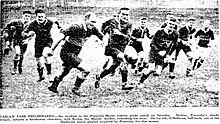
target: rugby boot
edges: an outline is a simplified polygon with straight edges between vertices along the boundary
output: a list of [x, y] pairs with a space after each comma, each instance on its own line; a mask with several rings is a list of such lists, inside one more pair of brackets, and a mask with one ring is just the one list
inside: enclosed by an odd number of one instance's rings
[[12, 72], [10, 73], [13, 75], [15, 75], [17, 72], [17, 68], [13, 68]]
[[22, 74], [22, 67], [18, 67], [18, 70], [19, 74]]
[[100, 76], [98, 75], [96, 75], [95, 87], [96, 89], [100, 87]]
[[51, 92], [58, 93], [59, 93], [57, 89], [58, 85], [59, 85], [60, 81], [58, 77], [56, 77], [55, 76], [54, 81], [51, 81], [52, 83], [53, 84], [49, 87], [48, 88]]
[[17, 70], [18, 60], [14, 60], [14, 67], [11, 73], [13, 75], [17, 73]]
[[135, 86], [127, 83], [128, 82], [123, 82], [122, 86], [122, 90], [132, 90], [134, 87]]
[[193, 76], [191, 72], [191, 69], [187, 68], [186, 73], [187, 78], [188, 77], [192, 77]]
[[74, 86], [72, 90], [72, 93], [78, 96], [86, 96], [84, 94], [80, 92], [80, 88], [81, 84], [86, 80], [81, 78], [80, 78], [77, 76]]
[[176, 77], [174, 73], [172, 71], [169, 75], [170, 80], [171, 79], [174, 79]]
[[44, 80], [45, 78], [43, 75], [43, 70], [44, 68], [42, 66], [41, 68], [37, 68], [39, 75], [39, 80], [38, 78], [37, 82], [40, 82]]
[[140, 83], [140, 81], [137, 85], [137, 88], [144, 88], [145, 84], [144, 86], [144, 83]]

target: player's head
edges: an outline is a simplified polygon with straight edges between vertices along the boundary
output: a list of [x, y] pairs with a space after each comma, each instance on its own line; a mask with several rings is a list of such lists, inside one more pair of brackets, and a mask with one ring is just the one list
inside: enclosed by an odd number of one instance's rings
[[29, 22], [31, 19], [31, 13], [32, 15], [31, 11], [27, 10], [25, 11], [23, 11], [23, 19], [25, 22]]
[[193, 27], [195, 23], [195, 18], [191, 17], [189, 19], [188, 17], [187, 24], [189, 27]]
[[174, 15], [173, 15], [169, 13], [166, 15], [166, 20], [170, 20], [171, 18], [175, 18]]
[[175, 30], [176, 24], [177, 26], [177, 22], [176, 18], [169, 18], [171, 19], [167, 20], [167, 26], [164, 28], [166, 28], [170, 31], [171, 31]]
[[37, 9], [35, 12], [37, 21], [39, 22], [37, 23], [44, 23], [46, 19], [46, 14], [44, 10], [42, 9]]
[[209, 28], [211, 23], [210, 20], [204, 20], [203, 25], [204, 28]]
[[128, 8], [123, 7], [125, 8], [121, 8], [119, 12], [119, 20], [124, 22], [128, 22], [129, 21], [129, 17], [130, 9]]
[[140, 23], [141, 27], [145, 27], [147, 22], [147, 18], [143, 17], [141, 18], [140, 19]]
[[91, 12], [87, 12], [84, 17], [84, 21], [86, 22], [88, 28], [91, 29], [96, 25], [97, 18], [95, 14]]

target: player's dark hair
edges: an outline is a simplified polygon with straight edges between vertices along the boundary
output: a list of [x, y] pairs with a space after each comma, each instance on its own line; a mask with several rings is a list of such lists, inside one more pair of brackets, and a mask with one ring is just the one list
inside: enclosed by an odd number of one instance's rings
[[44, 13], [46, 12], [42, 9], [37, 9], [35, 12], [36, 16], [38, 13]]
[[22, 12], [24, 13], [22, 14], [32, 14], [32, 12], [28, 10], [26, 10]]
[[175, 18], [170, 18], [169, 21], [176, 22], [177, 22], [177, 19]]
[[128, 10], [129, 12], [130, 9], [126, 7], [121, 7], [123, 8], [120, 8], [119, 14], [120, 14], [122, 10]]
[[147, 18], [145, 17], [140, 18], [141, 22], [143, 20], [147, 20]]

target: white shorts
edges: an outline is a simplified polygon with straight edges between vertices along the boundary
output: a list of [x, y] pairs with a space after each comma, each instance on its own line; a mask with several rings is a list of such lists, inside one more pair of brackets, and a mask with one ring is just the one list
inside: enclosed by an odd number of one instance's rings
[[194, 54], [195, 54], [195, 58], [197, 58], [201, 57], [203, 59], [208, 58], [210, 54], [211, 49], [208, 47], [209, 48], [205, 47], [199, 47], [199, 45], [197, 49], [195, 49]]

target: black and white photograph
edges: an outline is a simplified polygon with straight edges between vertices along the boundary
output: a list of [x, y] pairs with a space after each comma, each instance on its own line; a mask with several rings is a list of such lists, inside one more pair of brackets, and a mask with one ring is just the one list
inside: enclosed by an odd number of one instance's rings
[[216, 124], [220, 122], [219, 117], [220, 112], [219, 101], [219, 40], [219, 0], [1, 0], [0, 37], [0, 120], [0, 124], [37, 124], [90, 123], [121, 124], [126, 123], [143, 124], [150, 123], [155, 124], [190, 123], [209, 123]]

